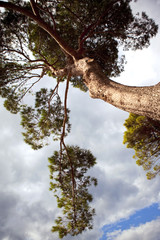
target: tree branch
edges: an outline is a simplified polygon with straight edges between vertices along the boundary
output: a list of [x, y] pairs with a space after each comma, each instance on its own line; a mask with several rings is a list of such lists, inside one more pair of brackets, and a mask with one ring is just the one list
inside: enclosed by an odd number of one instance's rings
[[98, 26], [105, 15], [109, 10], [115, 3], [120, 2], [120, 0], [113, 0], [107, 7], [100, 17], [95, 22], [91, 24], [86, 28], [84, 30], [81, 35], [79, 39], [79, 46], [78, 53], [82, 53], [81, 52], [83, 48], [83, 44], [86, 40], [87, 39], [92, 35], [93, 35], [94, 29]]
[[37, 6], [41, 11], [46, 12], [48, 13], [52, 20], [54, 27], [55, 32], [56, 30], [56, 23], [54, 19], [53, 15], [49, 10], [47, 6], [46, 5], [46, 9], [43, 8], [39, 6]]
[[64, 105], [64, 114], [65, 112], [64, 117], [62, 128], [63, 128], [61, 136], [61, 142], [63, 143], [64, 142], [65, 132], [65, 126], [67, 119], [67, 99], [69, 86], [69, 82], [71, 77], [71, 73], [69, 72], [67, 79], [66, 86], [65, 94]]
[[37, 80], [33, 83], [31, 85], [22, 96], [20, 100], [20, 102], [23, 98], [27, 93], [27, 91], [28, 93], [30, 89], [37, 83], [42, 79], [45, 73], [45, 71], [43, 68], [40, 76], [38, 79], [39, 80]]
[[[59, 87], [60, 80], [57, 83], [54, 89], [53, 90], [52, 92], [48, 102], [48, 105], [49, 107], [48, 107], [49, 110], [48, 111], [48, 113], [50, 113], [50, 104], [54, 96], [57, 94], [58, 94], [58, 87]], [[55, 91], [57, 92], [55, 93]], [[56, 90], [57, 90], [57, 91]]]
[[37, 17], [31, 12], [25, 8], [14, 4], [10, 2], [8, 2], [0, 1], [0, 7], [1, 7], [13, 10], [22, 14], [36, 21], [37, 21]]
[[11, 9], [20, 13], [26, 16], [27, 17], [31, 18], [33, 20], [42, 28], [47, 32], [48, 32], [51, 37], [58, 43], [59, 47], [69, 55], [73, 57], [74, 59], [78, 59], [80, 58], [80, 54], [75, 50], [68, 45], [67, 44], [59, 35], [51, 26], [38, 16], [35, 15], [25, 8], [20, 6], [18, 6], [12, 3], [8, 2], [0, 1], [0, 7], [7, 8], [7, 9]]
[[160, 98], [160, 83], [153, 86], [137, 87], [128, 86], [123, 84], [120, 84], [106, 77], [101, 68], [93, 59], [83, 58], [74, 63], [77, 71], [82, 72], [83, 79], [86, 86], [88, 87], [90, 95], [93, 98], [101, 99], [115, 106], [116, 107], [128, 112], [134, 113], [140, 115], [149, 117], [153, 119], [160, 120], [160, 104], [159, 106]]
[[62, 127], [62, 132], [60, 142], [60, 181], [62, 181], [61, 172], [62, 171], [61, 166], [62, 157], [63, 147], [64, 145], [66, 152], [67, 152], [66, 148], [67, 149], [64, 143], [65, 131], [65, 126], [67, 119], [67, 98], [69, 86], [69, 83], [71, 76], [69, 72], [67, 79], [66, 86], [65, 94], [64, 105], [64, 117]]
[[63, 128], [61, 136], [60, 146], [60, 150], [61, 156], [62, 158], [62, 147], [63, 145], [66, 152], [70, 167], [71, 167], [71, 173], [72, 189], [72, 200], [74, 215], [74, 220], [76, 223], [76, 216], [75, 199], [75, 191], [76, 185], [74, 173], [74, 169], [73, 166], [72, 161], [69, 155], [68, 150], [64, 142], [65, 132], [65, 126], [67, 119], [67, 99], [69, 86], [69, 82], [71, 77], [71, 73], [69, 72], [67, 79], [66, 86], [65, 94], [64, 105], [64, 109], [65, 113], [63, 123], [62, 129]]
[[75, 202], [76, 196], [76, 185], [75, 176], [73, 164], [68, 152], [68, 150], [63, 140], [63, 145], [66, 152], [69, 163], [71, 169], [71, 173], [72, 189], [72, 201], [74, 216], [74, 223], [76, 224], [77, 213], [76, 212], [76, 200]]
[[82, 23], [82, 21], [78, 15], [76, 14], [69, 8], [64, 4], [62, 4], [71, 14], [77, 18], [80, 23]]
[[39, 17], [40, 17], [39, 12], [37, 6], [37, 5], [34, 0], [30, 0], [30, 4], [32, 8], [32, 10], [34, 14], [35, 15]]

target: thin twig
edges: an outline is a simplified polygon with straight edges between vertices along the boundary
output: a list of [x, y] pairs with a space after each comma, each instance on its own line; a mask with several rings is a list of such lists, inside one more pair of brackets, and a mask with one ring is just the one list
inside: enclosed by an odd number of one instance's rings
[[54, 31], [56, 31], [56, 23], [54, 19], [53, 15], [49, 10], [47, 6], [46, 5], [46, 9], [41, 7], [42, 6], [37, 5], [37, 6], [41, 11], [46, 13], [47, 12], [51, 18], [54, 26]]
[[80, 23], [83, 24], [83, 23], [79, 16], [68, 7], [64, 4], [61, 4], [74, 16], [75, 16]]
[[[48, 101], [48, 108], [49, 108], [49, 110], [48, 110], [48, 115], [50, 113], [50, 104], [52, 100], [55, 95], [58, 94], [58, 87], [59, 87], [59, 83], [60, 83], [60, 81], [58, 81], [54, 89], [53, 90], [49, 99], [49, 101]], [[56, 91], [56, 93], [55, 92]], [[57, 90], [57, 91], [56, 90]]]
[[46, 7], [47, 11], [51, 18], [54, 26], [54, 30], [56, 31], [56, 23], [54, 19], [53, 14], [49, 11], [48, 7]]
[[32, 87], [41, 80], [45, 73], [44, 69], [43, 69], [41, 74], [37, 81], [36, 81], [33, 83], [31, 85], [22, 96], [20, 100], [20, 102], [23, 98]]
[[45, 57], [41, 54], [38, 52], [41, 57], [45, 59], [37, 59], [33, 60], [28, 57], [30, 56], [27, 56], [22, 50], [22, 52], [18, 50], [14, 49], [13, 49], [6, 47], [7, 48], [2, 51], [14, 52], [17, 53], [21, 55], [25, 58], [30, 62], [44, 62], [47, 66], [51, 66], [51, 64], [49, 64]]

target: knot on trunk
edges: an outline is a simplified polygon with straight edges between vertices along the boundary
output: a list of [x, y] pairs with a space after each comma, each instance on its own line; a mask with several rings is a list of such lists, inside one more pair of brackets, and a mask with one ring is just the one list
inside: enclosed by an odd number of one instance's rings
[[90, 68], [90, 64], [95, 60], [93, 59], [91, 59], [87, 57], [77, 60], [75, 60], [75, 66], [77, 69], [78, 70], [82, 72], [84, 75], [85, 71], [86, 71]]

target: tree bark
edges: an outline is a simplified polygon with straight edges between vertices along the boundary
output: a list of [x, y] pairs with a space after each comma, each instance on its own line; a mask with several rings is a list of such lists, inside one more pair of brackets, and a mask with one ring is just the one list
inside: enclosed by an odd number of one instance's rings
[[42, 18], [33, 14], [33, 13], [22, 7], [9, 2], [0, 1], [0, 7], [8, 8], [23, 14], [28, 17], [32, 19], [42, 28], [49, 33], [52, 38], [58, 43], [61, 49], [73, 58], [74, 64], [69, 66], [63, 69], [55, 71], [54, 69], [51, 69], [54, 75], [60, 76], [63, 75], [68, 75], [68, 71], [74, 76], [83, 76], [84, 81], [89, 90], [90, 96], [93, 98], [98, 98], [103, 100], [125, 111], [149, 117], [160, 121], [160, 82], [156, 85], [147, 87], [132, 87], [123, 85], [115, 82], [106, 77], [99, 65], [93, 60], [88, 58], [84, 58], [80, 59], [78, 52], [69, 46], [67, 44], [51, 26], [44, 22]]
[[93, 60], [88, 58], [84, 58], [74, 62], [78, 72], [80, 72], [83, 77], [85, 83], [89, 90], [90, 96], [93, 98], [101, 99], [111, 104], [116, 107], [125, 111], [149, 117], [155, 119], [160, 120], [160, 83], [153, 86], [143, 87], [134, 87], [123, 85], [113, 81], [106, 77], [99, 65]]

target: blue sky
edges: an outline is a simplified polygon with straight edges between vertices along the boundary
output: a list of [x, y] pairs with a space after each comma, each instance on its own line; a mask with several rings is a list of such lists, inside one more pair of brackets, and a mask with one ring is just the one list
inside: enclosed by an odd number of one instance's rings
[[[141, 225], [151, 221], [155, 220], [160, 217], [160, 211], [159, 204], [157, 203], [155, 203], [150, 206], [145, 208], [143, 208], [138, 211], [137, 211], [127, 219], [122, 219], [119, 221], [115, 223], [103, 226], [102, 230], [103, 232], [103, 236], [98, 240], [112, 240], [111, 236], [110, 238], [110, 233], [117, 231], [117, 235], [122, 231], [129, 229], [134, 227], [135, 228]], [[115, 234], [113, 240], [116, 236], [116, 234]]]
[[[68, 106], [71, 111], [70, 117], [72, 125], [71, 134], [66, 139], [66, 144], [79, 145], [81, 148], [90, 149], [97, 160], [97, 164], [94, 168], [90, 170], [90, 174], [98, 179], [98, 186], [90, 189], [93, 196], [92, 206], [96, 211], [93, 229], [75, 237], [67, 236], [63, 240], [158, 240], [160, 235], [160, 211], [158, 207], [160, 202], [160, 175], [151, 181], [147, 180], [144, 170], [140, 167], [136, 165], [135, 161], [132, 157], [134, 153], [132, 149], [127, 149], [123, 144], [124, 122], [129, 114], [114, 107], [100, 100], [91, 99], [88, 93], [84, 93], [70, 87], [69, 89]], [[53, 195], [49, 190], [49, 181], [48, 159], [59, 146], [57, 142], [50, 142], [49, 146], [37, 151], [32, 150], [29, 146], [24, 143], [20, 123], [20, 116], [11, 114], [5, 110], [0, 99], [0, 192], [0, 240], [59, 240], [57, 234], [51, 234], [51, 228], [54, 224], [54, 220], [61, 213], [57, 206], [56, 200]], [[141, 51], [133, 52], [127, 52], [126, 57], [127, 63], [124, 71], [116, 81], [129, 85], [146, 85], [155, 84], [160, 81], [160, 31], [156, 38], [152, 39], [150, 47]], [[160, 0], [139, 0], [132, 5], [135, 11], [145, 11], [160, 24]], [[46, 77], [39, 84], [43, 87], [52, 85], [53, 88], [56, 83], [53, 79]], [[61, 94], [65, 90], [63, 84], [59, 88]]]

